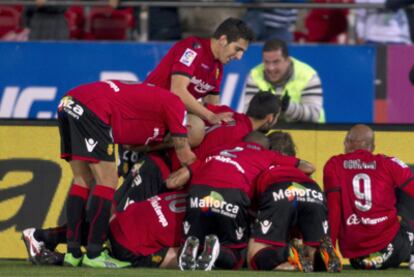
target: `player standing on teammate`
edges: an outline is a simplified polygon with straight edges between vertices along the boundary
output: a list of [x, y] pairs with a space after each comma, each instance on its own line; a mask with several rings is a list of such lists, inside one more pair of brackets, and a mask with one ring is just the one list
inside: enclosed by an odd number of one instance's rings
[[147, 78], [144, 82], [170, 90], [181, 98], [189, 112], [197, 115], [211, 124], [216, 124], [222, 121], [228, 121], [232, 118], [230, 113], [216, 114], [204, 107], [204, 105], [196, 100], [202, 98], [205, 103], [217, 105], [219, 102], [219, 94], [223, 72], [223, 65], [233, 60], [240, 60], [247, 49], [249, 44], [253, 39], [253, 33], [242, 20], [234, 18], [228, 18], [219, 25], [211, 39], [207, 39], [196, 37], [189, 37], [176, 43]]
[[[94, 267], [123, 267], [128, 265], [111, 258], [101, 247], [106, 237], [111, 206], [118, 179], [114, 154], [114, 143], [133, 145], [151, 145], [162, 141], [167, 131], [170, 132], [178, 158], [181, 163], [191, 164], [196, 158], [189, 145], [186, 137], [187, 131], [185, 126], [186, 112], [184, 105], [177, 96], [161, 88], [139, 84], [126, 83], [118, 81], [104, 81], [82, 85], [69, 91], [62, 99], [58, 109], [58, 116], [61, 141], [61, 157], [68, 161], [73, 172], [74, 180], [67, 199], [67, 214], [68, 228], [67, 233], [68, 251], [65, 257], [65, 264], [72, 266], [79, 266], [81, 261], [83, 265]], [[80, 249], [81, 227], [84, 217], [86, 203], [93, 183], [96, 183], [93, 191], [87, 216], [90, 226], [88, 237], [87, 252], [83, 257]]]
[[406, 218], [397, 216], [397, 206], [396, 189], [400, 189], [412, 197], [414, 196], [414, 176], [409, 167], [399, 159], [378, 154], [373, 154], [374, 148], [374, 131], [366, 125], [359, 124], [352, 127], [347, 134], [344, 143], [346, 153], [334, 156], [324, 166], [324, 190], [327, 196], [328, 206], [328, 218], [331, 230], [332, 243], [339, 241], [340, 250], [344, 257], [349, 258], [352, 266], [358, 269], [385, 269], [391, 267], [398, 267], [400, 263], [408, 259], [412, 250], [413, 238], [413, 232], [410, 224], [406, 222]]

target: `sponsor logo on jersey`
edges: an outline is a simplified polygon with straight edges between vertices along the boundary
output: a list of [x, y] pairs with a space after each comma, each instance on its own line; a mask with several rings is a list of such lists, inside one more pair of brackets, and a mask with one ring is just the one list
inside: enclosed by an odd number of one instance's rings
[[88, 152], [92, 152], [98, 143], [98, 141], [95, 141], [95, 140], [91, 138], [87, 139], [85, 137], [85, 142], [87, 149]]
[[163, 226], [161, 227], [166, 227], [168, 226], [168, 222], [162, 210], [162, 208], [159, 202], [162, 199], [158, 196], [155, 196], [150, 198], [146, 201], [149, 201], [155, 212], [158, 218], [158, 222]]
[[272, 224], [272, 222], [268, 220], [263, 220], [265, 221], [260, 222], [261, 230], [263, 234], [267, 234]]
[[375, 225], [383, 222], [387, 220], [388, 220], [388, 216], [385, 216], [377, 218], [359, 217], [359, 216], [355, 214], [351, 214], [347, 219], [346, 223], [350, 226], [351, 225], [360, 225], [358, 224], [367, 225]]
[[237, 240], [241, 240], [243, 237], [245, 228], [239, 227], [235, 230]]
[[213, 191], [208, 195], [203, 198], [195, 197], [190, 197], [190, 208], [197, 208], [206, 213], [214, 213], [223, 215], [232, 218], [236, 218], [239, 210], [240, 209], [238, 205], [225, 201], [223, 197], [217, 192]]
[[197, 79], [194, 75], [191, 79], [191, 82], [194, 86], [194, 90], [198, 92], [199, 93], [204, 94], [208, 92], [213, 90], [215, 87], [204, 81], [200, 79]]
[[286, 199], [290, 202], [297, 202], [295, 201], [304, 202], [317, 203], [322, 204], [323, 200], [323, 193], [319, 191], [307, 188], [298, 183], [292, 182], [292, 185], [290, 186], [286, 189], [279, 189], [279, 190], [272, 193], [273, 195], [274, 201], [276, 202], [280, 200]]
[[197, 55], [197, 54], [194, 50], [187, 48], [181, 57], [179, 61], [183, 64], [189, 67], [193, 62], [195, 59]]

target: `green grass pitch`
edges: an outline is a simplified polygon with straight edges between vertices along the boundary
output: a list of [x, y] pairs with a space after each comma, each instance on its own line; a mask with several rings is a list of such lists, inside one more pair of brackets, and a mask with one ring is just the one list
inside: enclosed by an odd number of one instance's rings
[[270, 272], [255, 272], [246, 270], [232, 271], [215, 270], [210, 272], [192, 271], [182, 272], [178, 270], [150, 269], [140, 269], [136, 268], [122, 269], [108, 269], [72, 268], [53, 266], [33, 266], [30, 262], [22, 260], [0, 260], [0, 277], [13, 276], [35, 277], [38, 276], [54, 276], [63, 277], [67, 276], [86, 277], [102, 277], [106, 276], [110, 277], [137, 276], [167, 276], [171, 277], [176, 276], [192, 276], [196, 277], [209, 276], [231, 276], [244, 277], [279, 276], [277, 277], [287, 276], [291, 277], [305, 274], [305, 276], [332, 276], [332, 274], [343, 277], [350, 276], [354, 277], [365, 276], [414, 276], [414, 272], [409, 270], [405, 264], [400, 269], [390, 269], [382, 271], [361, 271], [351, 270], [348, 266], [340, 273], [325, 273], [317, 272], [313, 273], [285, 272], [276, 271]]

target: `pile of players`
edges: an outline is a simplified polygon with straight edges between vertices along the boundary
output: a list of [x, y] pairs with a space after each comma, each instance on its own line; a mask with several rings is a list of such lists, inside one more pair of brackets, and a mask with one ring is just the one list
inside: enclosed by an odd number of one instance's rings
[[[73, 267], [82, 266], [110, 268], [137, 267], [171, 267], [186, 270], [237, 269], [245, 265], [254, 270], [287, 270], [340, 272], [342, 268], [340, 256], [333, 246], [338, 240], [342, 254], [357, 268], [384, 268], [397, 266], [411, 256], [413, 235], [410, 203], [414, 192], [413, 175], [407, 166], [397, 159], [372, 154], [374, 139], [372, 130], [364, 125], [357, 125], [349, 131], [345, 141], [346, 154], [334, 157], [326, 165], [324, 175], [324, 193], [310, 176], [315, 169], [310, 163], [295, 157], [295, 148], [290, 136], [282, 131], [264, 135], [277, 122], [281, 108], [280, 98], [266, 91], [253, 96], [246, 114], [238, 113], [225, 106], [217, 106], [223, 64], [241, 58], [252, 38], [251, 33], [242, 21], [229, 18], [219, 26], [212, 39], [190, 38], [177, 43], [143, 84], [115, 81], [105, 81], [82, 85], [68, 92], [59, 105], [58, 116], [61, 139], [61, 156], [69, 162], [74, 178], [67, 200], [67, 225], [49, 229], [28, 228], [22, 232], [31, 262], [38, 264], [62, 264]], [[118, 178], [115, 160], [114, 144], [124, 145], [118, 172], [124, 176], [124, 182], [116, 192]], [[59, 254], [54, 250], [59, 243], [67, 243], [67, 254]], [[399, 190], [401, 208], [397, 209], [395, 188]], [[204, 98], [206, 105], [201, 105], [195, 98]], [[107, 239], [111, 242], [109, 250], [104, 246]]]

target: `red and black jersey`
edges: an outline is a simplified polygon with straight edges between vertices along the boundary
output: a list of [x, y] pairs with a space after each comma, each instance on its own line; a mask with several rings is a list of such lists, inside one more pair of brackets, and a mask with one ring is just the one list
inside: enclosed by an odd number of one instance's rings
[[144, 82], [170, 90], [171, 88], [171, 79], [172, 75], [178, 74], [186, 76], [190, 79], [190, 83], [187, 89], [196, 99], [202, 98], [208, 94], [219, 94], [223, 71], [223, 65], [219, 60], [215, 59], [210, 47], [210, 39], [206, 39], [195, 37], [189, 37], [176, 43], [169, 51], [153, 71], [149, 75]]
[[152, 86], [141, 84], [117, 81], [102, 81], [79, 86], [69, 91], [66, 95], [74, 98], [87, 107], [105, 123], [111, 126], [113, 138], [115, 143], [136, 145], [149, 144], [162, 141], [167, 131], [173, 136], [186, 136], [187, 132], [186, 127], [186, 109], [179, 97], [166, 90]]
[[200, 168], [194, 172], [191, 182], [192, 184], [205, 185], [221, 188], [237, 188], [245, 192], [251, 198], [254, 192], [253, 185], [260, 173], [261, 173], [273, 165], [282, 165], [296, 167], [298, 163], [298, 159], [294, 157], [285, 156], [273, 151], [267, 150], [255, 143], [237, 142], [221, 147], [215, 152], [204, 159]]
[[175, 191], [157, 195], [146, 200], [130, 204], [123, 212], [119, 212], [110, 223], [110, 230], [112, 235], [117, 242], [134, 254], [147, 256], [155, 253], [166, 247], [179, 247], [182, 236], [182, 223], [185, 212], [186, 198], [187, 194], [182, 191]]
[[398, 159], [381, 155], [375, 155], [365, 150], [358, 150], [351, 153], [334, 156], [326, 164], [324, 170], [324, 189], [327, 195], [329, 218], [333, 240], [338, 238], [341, 251], [345, 257], [352, 258], [370, 254], [386, 247], [388, 243], [392, 241], [399, 229], [400, 225], [397, 217], [395, 188], [400, 188], [404, 190], [414, 185], [413, 181], [414, 177], [409, 167]]

